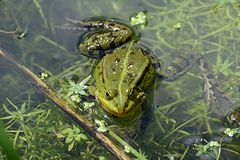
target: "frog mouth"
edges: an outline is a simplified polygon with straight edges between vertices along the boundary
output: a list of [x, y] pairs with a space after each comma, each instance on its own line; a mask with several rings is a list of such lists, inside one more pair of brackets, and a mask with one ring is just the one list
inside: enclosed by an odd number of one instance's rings
[[96, 94], [96, 99], [97, 101], [104, 110], [111, 115], [115, 117], [127, 117], [133, 114], [136, 114], [138, 110], [140, 110], [141, 107], [140, 107], [144, 99], [144, 97], [143, 97], [136, 102], [130, 101], [124, 101], [126, 102], [119, 106], [116, 106], [117, 103], [116, 102], [113, 98], [113, 100], [108, 100], [104, 97], [97, 93]]

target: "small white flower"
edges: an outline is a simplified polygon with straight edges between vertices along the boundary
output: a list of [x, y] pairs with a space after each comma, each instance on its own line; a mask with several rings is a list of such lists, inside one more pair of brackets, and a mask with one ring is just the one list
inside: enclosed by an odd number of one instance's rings
[[70, 97], [73, 102], [79, 103], [80, 102], [80, 98], [79, 95], [75, 94], [77, 95], [73, 95]]
[[125, 145], [124, 147], [124, 151], [127, 153], [131, 153], [130, 152], [131, 149], [129, 145]]
[[230, 128], [225, 128], [227, 129], [223, 132], [230, 137], [233, 137], [234, 133], [235, 134], [234, 130]]
[[95, 119], [95, 122], [97, 125], [98, 126], [97, 131], [102, 132], [106, 132], [108, 130], [105, 124], [105, 122], [106, 121], [102, 120]]

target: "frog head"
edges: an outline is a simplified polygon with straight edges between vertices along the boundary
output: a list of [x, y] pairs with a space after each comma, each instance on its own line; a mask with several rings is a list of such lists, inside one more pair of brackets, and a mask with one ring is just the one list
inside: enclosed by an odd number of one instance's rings
[[145, 96], [144, 97], [144, 92], [140, 91], [135, 87], [130, 88], [132, 89], [123, 90], [121, 89], [117, 91], [118, 90], [108, 90], [108, 91], [104, 89], [100, 91], [101, 90], [97, 90], [95, 95], [98, 102], [104, 110], [108, 112], [111, 115], [115, 117], [127, 117], [131, 115], [137, 114], [141, 109], [141, 104], [143, 103]]

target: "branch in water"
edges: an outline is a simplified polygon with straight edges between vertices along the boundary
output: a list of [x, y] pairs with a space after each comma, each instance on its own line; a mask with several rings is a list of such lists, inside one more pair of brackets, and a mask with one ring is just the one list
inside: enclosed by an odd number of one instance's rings
[[72, 119], [76, 122], [98, 142], [117, 158], [120, 160], [130, 160], [130, 156], [129, 158], [116, 144], [111, 141], [111, 139], [101, 132], [97, 131], [93, 124], [82, 115], [74, 109], [74, 107], [69, 104], [59, 95], [54, 91], [36, 75], [27, 68], [20, 64], [6, 52], [1, 49], [0, 50], [0, 57], [4, 58], [8, 63], [6, 64], [11, 64], [14, 68], [17, 72], [18, 71], [33, 84], [46, 96], [56, 104], [56, 106], [63, 110]]

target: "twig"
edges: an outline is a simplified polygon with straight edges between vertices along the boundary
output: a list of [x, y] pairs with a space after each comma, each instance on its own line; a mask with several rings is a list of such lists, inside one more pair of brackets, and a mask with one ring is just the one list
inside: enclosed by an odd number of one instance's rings
[[0, 50], [0, 57], [4, 58], [7, 62], [13, 66], [15, 70], [19, 71], [21, 73], [29, 80], [45, 95], [51, 100], [61, 109], [67, 114], [69, 115], [69, 117], [75, 121], [98, 142], [117, 158], [120, 160], [130, 160], [130, 157], [125, 154], [119, 147], [111, 141], [111, 139], [101, 132], [97, 131], [93, 124], [82, 115], [79, 113], [59, 95], [54, 91], [36, 75], [27, 68], [20, 64], [6, 52], [1, 49]]

